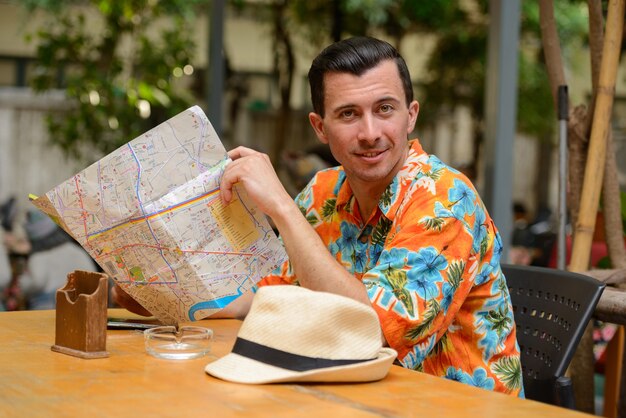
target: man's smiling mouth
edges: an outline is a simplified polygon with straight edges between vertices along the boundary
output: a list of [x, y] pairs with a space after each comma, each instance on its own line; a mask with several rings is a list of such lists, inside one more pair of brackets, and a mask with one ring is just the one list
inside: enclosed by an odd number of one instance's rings
[[372, 158], [377, 156], [383, 153], [385, 151], [378, 151], [374, 152], [369, 152], [359, 153], [356, 155], [362, 156], [360, 157]]

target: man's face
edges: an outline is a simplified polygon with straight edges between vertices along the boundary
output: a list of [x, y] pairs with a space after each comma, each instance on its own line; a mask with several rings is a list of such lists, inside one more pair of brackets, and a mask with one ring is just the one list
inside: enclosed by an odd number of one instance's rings
[[324, 100], [325, 114], [323, 118], [315, 113], [309, 114], [309, 119], [320, 141], [329, 145], [333, 155], [343, 166], [352, 188], [363, 186], [368, 188], [377, 185], [379, 189], [386, 187], [403, 165], [408, 153], [407, 136], [413, 130], [419, 109], [418, 102], [414, 101], [407, 106], [404, 92], [396, 64], [391, 60], [386, 60], [359, 76], [348, 73], [326, 73], [324, 79]]

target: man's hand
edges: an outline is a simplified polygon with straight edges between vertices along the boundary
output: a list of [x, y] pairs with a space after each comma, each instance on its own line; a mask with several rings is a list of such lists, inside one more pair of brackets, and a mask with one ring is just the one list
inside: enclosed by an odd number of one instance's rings
[[245, 147], [238, 147], [227, 154], [233, 160], [226, 168], [221, 181], [220, 190], [223, 203], [227, 204], [232, 200], [233, 186], [237, 183], [241, 183], [250, 197], [264, 213], [273, 219], [280, 214], [285, 205], [294, 206], [293, 200], [281, 183], [267, 155]]
[[121, 307], [126, 309], [129, 311], [139, 315], [146, 316], [152, 316], [152, 314], [142, 306], [120, 287], [116, 283], [111, 290], [111, 300], [115, 303]]

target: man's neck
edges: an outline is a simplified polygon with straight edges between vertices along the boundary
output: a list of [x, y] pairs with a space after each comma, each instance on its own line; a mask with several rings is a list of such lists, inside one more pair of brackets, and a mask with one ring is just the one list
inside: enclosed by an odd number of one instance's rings
[[370, 217], [377, 206], [381, 196], [387, 186], [382, 187], [378, 185], [373, 185], [373, 187], [355, 187], [351, 184], [352, 189], [356, 200], [358, 204], [358, 208], [363, 222], [367, 222]]

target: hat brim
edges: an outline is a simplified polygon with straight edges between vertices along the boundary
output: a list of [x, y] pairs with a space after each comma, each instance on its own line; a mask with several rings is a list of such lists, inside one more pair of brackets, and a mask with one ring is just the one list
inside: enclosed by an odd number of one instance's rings
[[205, 366], [205, 372], [220, 379], [238, 383], [253, 384], [260, 384], [290, 382], [364, 382], [380, 380], [386, 376], [397, 354], [393, 348], [382, 347], [377, 358], [369, 361], [347, 365], [310, 370], [301, 372], [280, 368], [245, 357], [235, 353], [231, 353]]

